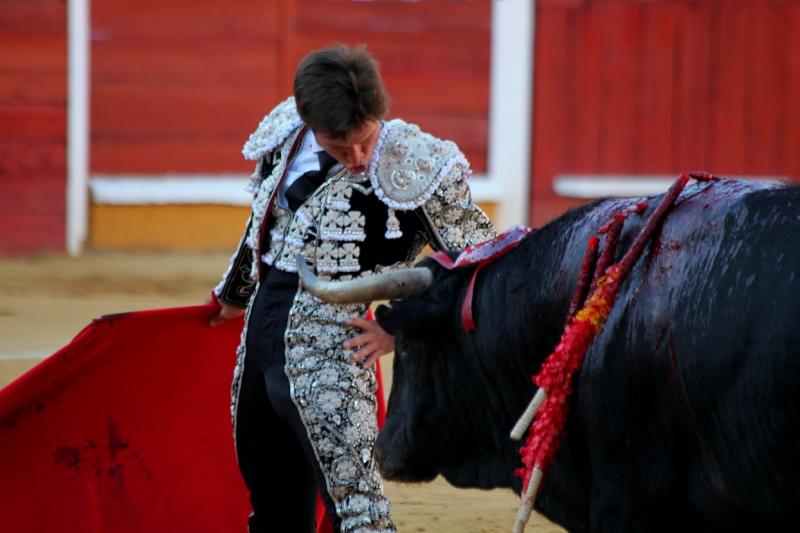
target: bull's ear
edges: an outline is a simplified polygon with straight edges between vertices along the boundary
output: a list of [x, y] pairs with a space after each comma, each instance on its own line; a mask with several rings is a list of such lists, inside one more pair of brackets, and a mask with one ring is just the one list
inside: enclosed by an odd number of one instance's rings
[[298, 254], [296, 260], [299, 275], [306, 290], [323, 301], [334, 303], [365, 303], [377, 300], [412, 298], [425, 292], [434, 279], [431, 273], [427, 268], [415, 268], [383, 273], [348, 281], [327, 281], [321, 280], [311, 272], [302, 255]]

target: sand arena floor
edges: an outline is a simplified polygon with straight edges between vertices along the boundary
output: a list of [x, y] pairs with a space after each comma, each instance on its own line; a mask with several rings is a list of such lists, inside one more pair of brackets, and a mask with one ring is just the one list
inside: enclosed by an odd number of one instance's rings
[[[135, 310], [200, 304], [228, 263], [225, 254], [114, 254], [89, 253], [79, 258], [52, 256], [0, 260], [0, 386], [7, 384], [33, 365], [65, 344], [92, 319], [104, 314]], [[487, 491], [455, 489], [440, 478], [431, 483], [418, 485], [387, 483], [386, 490], [393, 503], [395, 520], [401, 532], [455, 533], [460, 532], [490, 533], [511, 531], [517, 508], [517, 497], [508, 490]], [[535, 515], [526, 530], [530, 533], [551, 533], [564, 531]], [[383, 358], [384, 376], [391, 377], [391, 356]]]

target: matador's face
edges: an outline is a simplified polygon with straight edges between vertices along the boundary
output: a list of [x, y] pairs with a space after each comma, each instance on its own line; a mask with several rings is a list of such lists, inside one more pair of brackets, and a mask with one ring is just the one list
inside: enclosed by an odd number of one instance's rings
[[351, 131], [343, 138], [332, 137], [321, 133], [313, 132], [318, 144], [331, 156], [350, 170], [354, 174], [366, 172], [371, 157], [377, 142], [381, 128], [381, 122], [377, 120], [370, 120], [365, 122], [359, 127]]

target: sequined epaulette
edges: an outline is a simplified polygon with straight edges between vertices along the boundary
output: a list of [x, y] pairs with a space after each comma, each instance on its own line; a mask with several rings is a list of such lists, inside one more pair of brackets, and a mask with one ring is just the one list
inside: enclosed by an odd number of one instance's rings
[[263, 118], [258, 127], [250, 136], [243, 148], [242, 153], [246, 160], [258, 160], [284, 142], [292, 132], [302, 125], [302, 121], [296, 110], [294, 97], [289, 97], [277, 106], [267, 115]]
[[457, 165], [462, 165], [465, 173], [469, 173], [469, 164], [454, 142], [442, 140], [420, 130], [419, 126], [395, 119], [384, 124], [376, 148], [377, 157], [373, 157], [368, 171], [370, 180], [377, 196], [391, 209], [402, 210], [411, 210], [422, 206], [433, 194], [445, 176]]

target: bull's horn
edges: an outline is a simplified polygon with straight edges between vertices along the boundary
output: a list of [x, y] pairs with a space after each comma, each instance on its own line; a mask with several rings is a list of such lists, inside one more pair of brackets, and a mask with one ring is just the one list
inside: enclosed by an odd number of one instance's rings
[[348, 281], [327, 281], [321, 280], [311, 272], [302, 256], [298, 254], [296, 258], [298, 273], [306, 290], [323, 301], [334, 303], [365, 303], [377, 300], [410, 298], [422, 294], [431, 284], [433, 279], [432, 274], [427, 268], [415, 268], [383, 273]]

